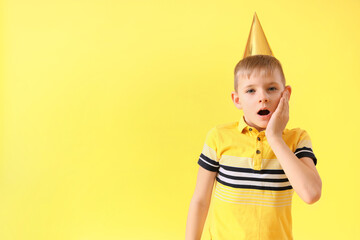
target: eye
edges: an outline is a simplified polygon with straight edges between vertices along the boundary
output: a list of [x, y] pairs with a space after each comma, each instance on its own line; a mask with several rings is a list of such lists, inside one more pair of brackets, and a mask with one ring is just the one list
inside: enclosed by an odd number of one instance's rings
[[256, 91], [253, 89], [249, 89], [245, 92], [248, 93], [252, 93]]
[[275, 87], [271, 87], [267, 90], [272, 91], [276, 91], [278, 89]]

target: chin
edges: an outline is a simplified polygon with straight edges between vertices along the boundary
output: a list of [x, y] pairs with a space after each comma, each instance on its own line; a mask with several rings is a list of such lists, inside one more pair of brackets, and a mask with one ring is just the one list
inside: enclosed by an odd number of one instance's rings
[[262, 129], [265, 130], [267, 127], [268, 123], [261, 123], [263, 124], [258, 124], [257, 126]]

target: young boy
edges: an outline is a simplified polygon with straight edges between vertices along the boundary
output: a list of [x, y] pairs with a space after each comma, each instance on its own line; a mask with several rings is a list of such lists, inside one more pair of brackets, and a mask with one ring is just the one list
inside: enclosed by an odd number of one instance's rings
[[[251, 54], [243, 58], [236, 66], [234, 82], [235, 90], [231, 95], [236, 108], [243, 110], [243, 117], [237, 122], [217, 126], [209, 131], [198, 164], [200, 165], [194, 194], [190, 204], [186, 230], [186, 240], [200, 240], [207, 214], [209, 218], [209, 228], [205, 230], [212, 240], [284, 240], [292, 239], [291, 201], [294, 190], [307, 204], [312, 204], [320, 198], [322, 185], [320, 177], [315, 167], [317, 160], [313, 152], [310, 138], [306, 131], [298, 128], [289, 130], [285, 128], [289, 118], [289, 100], [291, 93], [291, 87], [285, 85], [285, 79], [280, 62], [273, 56], [269, 46], [269, 55], [257, 54]], [[209, 213], [210, 199], [211, 205]]]

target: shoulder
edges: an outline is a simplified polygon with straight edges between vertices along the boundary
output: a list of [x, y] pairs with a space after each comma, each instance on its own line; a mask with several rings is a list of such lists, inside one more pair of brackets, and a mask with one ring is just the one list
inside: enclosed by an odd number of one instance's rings
[[306, 146], [310, 147], [312, 146], [311, 141], [311, 139], [308, 133], [305, 129], [299, 128], [294, 128], [292, 129], [286, 129], [284, 132], [283, 137], [286, 142], [297, 145], [299, 148], [300, 144], [302, 146]]
[[285, 136], [290, 137], [301, 137], [308, 136], [308, 135], [307, 131], [301, 128], [295, 128], [291, 129], [285, 129], [284, 134]]
[[306, 130], [299, 128], [295, 128], [290, 130], [289, 130], [287, 134], [289, 144], [290, 143], [294, 146], [293, 150], [294, 150], [295, 155], [300, 159], [304, 157], [307, 157], [312, 159], [314, 163], [315, 167], [317, 163], [317, 159], [313, 151], [313, 148], [311, 140], [309, 135]]
[[226, 134], [235, 130], [237, 130], [238, 124], [238, 122], [228, 122], [230, 123], [225, 123], [219, 124], [210, 129], [209, 132], [210, 133], [218, 135], [221, 135]]
[[219, 137], [222, 138], [223, 136], [228, 134], [231, 133], [236, 130], [238, 126], [238, 122], [231, 122], [227, 123], [219, 124], [210, 129], [207, 134], [207, 139], [219, 139]]
[[219, 147], [225, 142], [229, 141], [229, 140], [234, 138], [234, 136], [237, 136], [238, 132], [238, 122], [231, 122], [227, 123], [219, 124], [209, 130], [207, 136], [207, 142], [211, 142], [215, 143]]
[[214, 128], [218, 131], [223, 131], [236, 129], [238, 125], [238, 122], [228, 122], [230, 123], [225, 123], [216, 125]]

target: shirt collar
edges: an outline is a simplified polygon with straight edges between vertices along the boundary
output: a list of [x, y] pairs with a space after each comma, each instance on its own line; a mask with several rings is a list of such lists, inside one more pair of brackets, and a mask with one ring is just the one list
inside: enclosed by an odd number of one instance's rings
[[243, 133], [255, 133], [255, 134], [259, 133], [257, 129], [248, 125], [245, 121], [244, 117], [243, 115], [239, 121], [238, 126], [238, 130]]
[[[242, 116], [238, 123], [238, 130], [243, 133], [253, 133], [257, 134], [259, 133], [257, 129], [248, 125], [247, 124], [245, 121], [244, 116]], [[289, 131], [286, 127], [286, 129], [284, 129], [283, 134], [285, 134]], [[265, 131], [263, 131], [264, 133], [262, 134], [265, 134]]]
[[238, 130], [243, 133], [250, 131], [253, 131], [254, 128], [247, 125], [247, 124], [244, 119], [244, 117], [243, 115], [239, 121], [238, 126]]

